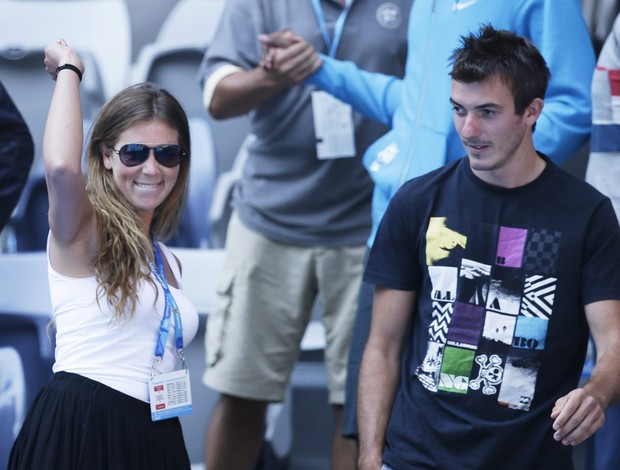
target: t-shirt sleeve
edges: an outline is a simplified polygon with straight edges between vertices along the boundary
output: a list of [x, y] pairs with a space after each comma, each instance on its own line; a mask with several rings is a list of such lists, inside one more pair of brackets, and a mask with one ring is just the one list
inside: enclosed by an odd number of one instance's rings
[[417, 290], [420, 278], [418, 238], [420, 231], [418, 220], [411, 211], [411, 203], [408, 204], [407, 190], [400, 189], [391, 201], [381, 222], [371, 250], [364, 278], [366, 282], [380, 286], [400, 290], [413, 291]]
[[609, 199], [605, 199], [593, 214], [587, 233], [582, 274], [582, 296], [584, 305], [597, 301], [608, 300], [620, 300], [620, 230], [614, 210]]
[[233, 65], [247, 70], [256, 67], [260, 59], [261, 53], [261, 47], [257, 38], [261, 23], [255, 2], [244, 0], [229, 0], [224, 10], [215, 35], [212, 42], [208, 48], [201, 68], [202, 80], [207, 79], [215, 70], [224, 65]]

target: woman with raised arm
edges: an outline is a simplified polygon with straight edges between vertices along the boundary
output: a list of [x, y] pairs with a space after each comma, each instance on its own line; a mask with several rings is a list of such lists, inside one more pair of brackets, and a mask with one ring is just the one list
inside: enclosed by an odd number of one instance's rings
[[82, 172], [83, 130], [79, 86], [85, 67], [77, 54], [62, 39], [46, 48], [45, 68], [56, 82], [48, 116], [43, 145], [45, 173], [49, 195], [48, 275], [56, 337], [54, 377], [37, 395], [11, 453], [9, 469], [189, 469], [190, 465], [178, 416], [191, 411], [188, 370], [177, 365], [177, 358], [183, 359], [183, 348], [194, 337], [198, 324], [197, 310], [181, 291], [181, 265], [159, 239], [169, 237], [177, 228], [187, 189], [190, 158], [190, 138], [187, 118], [176, 98], [154, 84], [140, 84], [124, 89], [103, 106], [93, 126], [85, 152], [86, 177]]

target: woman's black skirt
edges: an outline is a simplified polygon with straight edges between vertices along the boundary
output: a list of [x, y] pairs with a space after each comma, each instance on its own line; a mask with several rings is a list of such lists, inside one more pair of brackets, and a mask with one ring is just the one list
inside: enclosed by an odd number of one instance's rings
[[28, 414], [11, 452], [8, 470], [57, 470], [159, 469], [163, 470], [190, 469], [190, 464], [179, 420], [175, 418], [152, 422], [149, 404], [136, 399], [93, 380], [74, 374], [58, 372], [50, 383], [40, 390]]

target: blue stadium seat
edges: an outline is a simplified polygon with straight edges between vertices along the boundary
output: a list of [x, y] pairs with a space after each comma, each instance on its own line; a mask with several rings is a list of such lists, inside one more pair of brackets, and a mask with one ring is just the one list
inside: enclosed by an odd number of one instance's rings
[[40, 315], [8, 312], [0, 312], [0, 360], [2, 364], [0, 375], [0, 448], [0, 468], [6, 468], [9, 451], [28, 410], [41, 386], [48, 382], [52, 376], [52, 369], [54, 354], [53, 334], [48, 334], [49, 318]]
[[[132, 43], [130, 19], [125, 0], [1, 0], [0, 5], [0, 50], [15, 48], [22, 50], [43, 50], [49, 43], [62, 37], [74, 48], [82, 54], [91, 53], [98, 67], [106, 100], [126, 86], [131, 61], [131, 47]], [[38, 74], [45, 76], [41, 62]], [[49, 100], [41, 104], [45, 109], [49, 106]]]
[[211, 204], [213, 189], [215, 185], [217, 170], [217, 162], [212, 131], [206, 119], [201, 117], [189, 117], [191, 138], [191, 167], [187, 203], [182, 218], [178, 233], [167, 244], [171, 246], [190, 248], [211, 248], [210, 240], [211, 234], [208, 218], [208, 209]]
[[45, 251], [49, 229], [48, 217], [49, 205], [46, 182], [43, 174], [30, 177], [23, 191], [18, 204], [11, 217], [7, 229], [9, 239], [6, 243], [10, 247], [8, 251], [15, 252], [22, 252]]

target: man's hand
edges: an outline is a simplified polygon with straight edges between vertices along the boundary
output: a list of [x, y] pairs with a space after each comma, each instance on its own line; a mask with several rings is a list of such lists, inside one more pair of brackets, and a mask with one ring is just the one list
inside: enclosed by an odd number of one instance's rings
[[552, 426], [555, 432], [553, 438], [557, 441], [561, 441], [563, 445], [575, 446], [579, 444], [596, 432], [603, 424], [605, 420], [604, 412], [604, 408], [599, 399], [591, 394], [584, 388], [577, 388], [569, 393], [565, 396], [558, 399], [551, 413], [551, 418], [555, 420]]
[[298, 85], [311, 75], [322, 65], [322, 61], [311, 44], [290, 31], [281, 31], [268, 34], [260, 34], [257, 39], [263, 43], [263, 56], [258, 65], [248, 70], [240, 69], [220, 79], [215, 86], [211, 100], [204, 104], [215, 119], [225, 119], [246, 114], [272, 97], [281, 90]]
[[271, 69], [273, 62], [273, 57], [277, 48], [286, 48], [297, 42], [301, 42], [302, 38], [296, 35], [290, 30], [285, 30], [281, 31], [278, 31], [267, 34], [261, 34], [257, 37], [263, 47], [263, 56], [261, 59], [260, 65], [267, 69]]
[[321, 67], [322, 61], [318, 55], [314, 47], [306, 41], [289, 30], [271, 33], [259, 35], [258, 39], [263, 45], [264, 53], [260, 63], [261, 67], [271, 74], [279, 82], [288, 86], [296, 85], [300, 83]]

